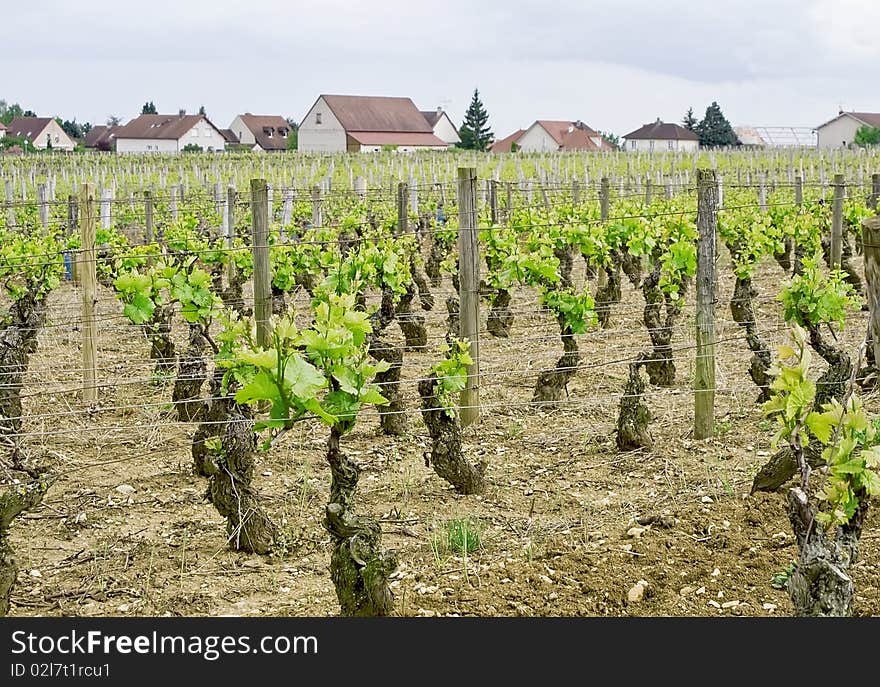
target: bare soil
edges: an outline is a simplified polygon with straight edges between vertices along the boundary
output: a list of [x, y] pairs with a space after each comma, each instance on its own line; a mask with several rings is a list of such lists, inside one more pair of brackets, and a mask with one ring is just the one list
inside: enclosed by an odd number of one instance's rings
[[[654, 450], [619, 454], [613, 433], [628, 361], [650, 346], [641, 318], [643, 297], [625, 281], [623, 302], [612, 308], [611, 327], [577, 337], [585, 361], [568, 388], [569, 399], [554, 408], [529, 403], [539, 371], [553, 364], [562, 351], [556, 320], [538, 308], [536, 295], [525, 288], [515, 291], [512, 306], [516, 315], [510, 339], [482, 338], [482, 419], [464, 431], [466, 455], [489, 460], [485, 494], [460, 497], [424, 463], [429, 441], [418, 412], [416, 382], [439, 357], [447, 315], [440, 305], [428, 314], [429, 352], [405, 354], [403, 394], [411, 414], [407, 436], [381, 437], [376, 413], [366, 413], [343, 447], [363, 467], [357, 509], [382, 517], [385, 545], [396, 549], [401, 562], [393, 584], [399, 615], [524, 616], [761, 616], [790, 614], [787, 592], [772, 585], [774, 574], [784, 571], [798, 554], [785, 514], [783, 492], [749, 495], [752, 477], [771, 454], [772, 426], [762, 419], [748, 371], [750, 352], [727, 307], [734, 277], [722, 266], [719, 278], [716, 438], [692, 441], [693, 305], [691, 298], [673, 338], [677, 376], [673, 389], [648, 388]], [[109, 290], [100, 293], [99, 401], [87, 414], [79, 396], [79, 292], [68, 283], [52, 296], [50, 321], [41, 338], [23, 391], [30, 460], [63, 473], [40, 507], [15, 521], [11, 534], [21, 565], [10, 614], [22, 616], [329, 616], [340, 612], [328, 571], [330, 541], [321, 524], [330, 482], [324, 454], [328, 430], [305, 422], [260, 459], [258, 485], [282, 535], [272, 556], [243, 555], [228, 549], [224, 521], [205, 499], [206, 480], [193, 475], [190, 442], [196, 426], [175, 423], [170, 384], [151, 383], [147, 341], [126, 323]], [[853, 569], [858, 616], [880, 615], [877, 506], [873, 503], [859, 561]], [[777, 345], [785, 333], [776, 296], [784, 276], [770, 260], [755, 279], [761, 295], [755, 304], [761, 337]], [[465, 557], [445, 545], [446, 522], [471, 517], [480, 528], [480, 547]], [[852, 352], [865, 333], [866, 313], [854, 313], [840, 341]], [[627, 599], [639, 580], [645, 581], [641, 600]], [[398, 325], [392, 324], [385, 337], [402, 343]], [[185, 330], [177, 323], [178, 350], [183, 350]], [[869, 411], [878, 412], [877, 397], [867, 397]]]

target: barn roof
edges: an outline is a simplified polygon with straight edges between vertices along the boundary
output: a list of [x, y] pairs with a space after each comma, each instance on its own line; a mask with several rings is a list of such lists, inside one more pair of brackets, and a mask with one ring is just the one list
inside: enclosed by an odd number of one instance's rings
[[416, 107], [411, 98], [397, 97], [329, 95], [325, 94], [321, 96], [347, 132], [410, 132], [433, 133], [433, 127]]

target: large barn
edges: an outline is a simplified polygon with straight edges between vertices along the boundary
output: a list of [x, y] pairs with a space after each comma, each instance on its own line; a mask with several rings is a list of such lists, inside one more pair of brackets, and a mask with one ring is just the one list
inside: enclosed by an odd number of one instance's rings
[[435, 135], [433, 126], [417, 108], [410, 98], [392, 97], [331, 95], [321, 95], [302, 119], [298, 133], [298, 150], [305, 152], [376, 152], [386, 149], [408, 152], [416, 150], [446, 150], [449, 144]]

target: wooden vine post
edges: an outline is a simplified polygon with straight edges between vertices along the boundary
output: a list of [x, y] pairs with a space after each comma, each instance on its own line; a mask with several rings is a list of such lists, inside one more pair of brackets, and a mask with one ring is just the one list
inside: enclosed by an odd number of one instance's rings
[[458, 168], [458, 192], [459, 234], [458, 238], [459, 260], [460, 337], [470, 341], [470, 354], [474, 362], [468, 369], [468, 377], [465, 388], [461, 396], [461, 422], [463, 427], [470, 425], [478, 419], [480, 414], [479, 385], [479, 299], [480, 265], [478, 238], [476, 196], [476, 168]]
[[700, 169], [697, 176], [698, 204], [697, 226], [699, 235], [697, 250], [696, 287], [696, 363], [694, 384], [695, 400], [694, 438], [700, 440], [712, 437], [714, 432], [715, 358], [714, 306], [716, 236], [717, 228], [717, 198], [718, 188], [714, 170]]
[[841, 265], [842, 251], [843, 221], [843, 208], [845, 192], [846, 188], [843, 174], [835, 174], [833, 181], [833, 203], [830, 252], [831, 264], [832, 269], [840, 269]]
[[[603, 176], [600, 181], [600, 191], [599, 195], [600, 203], [600, 219], [603, 223], [608, 221], [610, 212], [610, 183], [608, 177]], [[603, 269], [598, 269], [597, 285], [599, 289], [604, 288], [607, 284], [607, 272]]]
[[236, 271], [236, 267], [233, 254], [235, 234], [235, 207], [237, 200], [237, 193], [234, 186], [227, 187], [226, 214], [226, 247], [229, 252], [226, 268], [227, 283], [231, 284], [235, 278]]
[[270, 317], [272, 313], [271, 280], [268, 240], [268, 187], [265, 179], [251, 179], [252, 242], [254, 270], [254, 314], [256, 326], [257, 344], [264, 348], [268, 348], [271, 341]]
[[878, 200], [880, 200], [880, 173], [873, 173], [871, 179], [871, 192], [869, 196], [869, 201], [868, 203], [869, 207], [875, 211], [878, 209]]
[[864, 259], [864, 268], [870, 317], [872, 343], [875, 362], [880, 360], [880, 217], [873, 217], [862, 220]]
[[396, 231], [397, 235], [402, 235], [406, 233], [408, 229], [408, 184], [405, 182], [399, 182], [397, 188], [397, 218]]
[[95, 310], [97, 286], [96, 259], [96, 202], [95, 185], [88, 183], [82, 185], [79, 207], [79, 215], [81, 239], [80, 257], [78, 270], [82, 289], [82, 337], [83, 399], [84, 403], [94, 403], [97, 399], [96, 374], [97, 350], [97, 336], [95, 316]]

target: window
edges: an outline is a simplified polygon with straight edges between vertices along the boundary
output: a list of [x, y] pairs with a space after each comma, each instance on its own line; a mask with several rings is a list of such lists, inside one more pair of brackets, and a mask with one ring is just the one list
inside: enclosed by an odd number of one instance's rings
[[315, 121], [316, 125], [320, 125], [322, 122], [322, 113], [320, 112], [316, 112], [315, 119]]
[[675, 141], [671, 140], [670, 139], [667, 143], [668, 150], [675, 150]]
[[193, 128], [191, 131], [192, 136], [197, 137], [199, 136], [198, 129]]
[[61, 142], [60, 141], [60, 139], [58, 135], [56, 134], [54, 138], [54, 142], [57, 143]]
[[637, 142], [636, 140], [632, 140], [631, 142], [630, 140], [630, 148], [631, 150], [635, 150], [637, 146]]
[[654, 150], [654, 141], [652, 140], [650, 141], [649, 142], [649, 150], [652, 151]]

